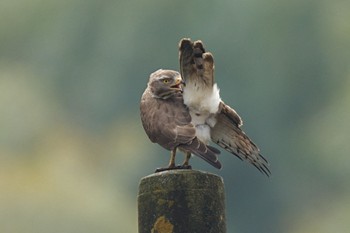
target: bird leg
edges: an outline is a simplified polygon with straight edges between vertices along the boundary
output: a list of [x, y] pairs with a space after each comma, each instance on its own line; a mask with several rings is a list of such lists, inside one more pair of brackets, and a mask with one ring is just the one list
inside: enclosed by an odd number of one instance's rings
[[175, 168], [175, 162], [176, 150], [177, 148], [175, 147], [172, 151], [171, 149], [171, 154], [169, 163], [168, 168], [168, 169], [172, 169]]
[[176, 166], [175, 163], [176, 149], [175, 147], [172, 151], [171, 149], [171, 155], [168, 167], [164, 168], [157, 168], [155, 172], [160, 172], [169, 170], [180, 169], [189, 169], [193, 168], [189, 165], [189, 160], [191, 156], [191, 154], [190, 152], [186, 152], [186, 156], [184, 161], [182, 165]]
[[171, 149], [171, 153], [170, 160], [168, 166], [169, 167], [163, 168], [157, 168], [155, 172], [159, 172], [168, 170], [177, 169], [177, 166], [176, 168], [175, 164], [176, 148], [177, 150], [176, 146], [172, 151]]
[[190, 169], [192, 168], [190, 164], [189, 166], [189, 161], [191, 157], [191, 153], [190, 152], [186, 152], [185, 159], [181, 167], [184, 169]]

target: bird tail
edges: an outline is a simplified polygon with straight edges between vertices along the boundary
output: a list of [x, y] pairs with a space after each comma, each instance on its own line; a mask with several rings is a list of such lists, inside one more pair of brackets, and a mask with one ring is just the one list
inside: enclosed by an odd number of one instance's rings
[[190, 143], [181, 145], [180, 148], [193, 154], [201, 158], [213, 166], [218, 169], [221, 169], [222, 165], [218, 159], [218, 154], [220, 154], [219, 150], [202, 142], [197, 138], [194, 138]]

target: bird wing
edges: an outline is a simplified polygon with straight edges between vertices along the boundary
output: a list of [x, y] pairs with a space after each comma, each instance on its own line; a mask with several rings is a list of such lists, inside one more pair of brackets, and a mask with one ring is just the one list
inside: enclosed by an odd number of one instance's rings
[[180, 41], [179, 46], [179, 53], [180, 71], [181, 75], [185, 82], [190, 81], [197, 81], [204, 85], [208, 88], [212, 88], [214, 81], [214, 63], [212, 54], [209, 52], [205, 52], [205, 50], [202, 42], [198, 40], [198, 41], [193, 42], [189, 39], [185, 38]]
[[[229, 152], [235, 155], [242, 160], [247, 160], [260, 171], [268, 175], [270, 174], [267, 161], [260, 153], [258, 148], [242, 130], [240, 127], [243, 123], [240, 117], [235, 110], [230, 107], [220, 100], [217, 102], [218, 98], [213, 98], [211, 103], [218, 103], [218, 110], [215, 114], [215, 124], [208, 123], [212, 127], [210, 132], [212, 141]], [[180, 72], [187, 85], [187, 83], [195, 83], [196, 88], [188, 88], [184, 89], [184, 97], [191, 95], [192, 96], [202, 96], [203, 99], [207, 96], [208, 90], [212, 90], [216, 89], [214, 78], [214, 62], [212, 54], [205, 51], [202, 41], [197, 41], [193, 42], [189, 39], [183, 38], [179, 44], [179, 52]], [[195, 109], [198, 114], [198, 109], [204, 109], [205, 104], [201, 103], [203, 106], [196, 107], [197, 103], [190, 103], [188, 100], [191, 109]], [[207, 123], [211, 120], [209, 116]]]
[[252, 141], [242, 130], [240, 127], [242, 124], [241, 118], [239, 116], [234, 110], [223, 102], [220, 103], [219, 111], [216, 117], [217, 122], [211, 130], [211, 137], [212, 141], [229, 152], [233, 154], [242, 160], [246, 160], [254, 166], [261, 172], [269, 176], [271, 173], [268, 167], [268, 163], [266, 159], [260, 153], [259, 149]]
[[221, 164], [218, 160], [218, 151], [209, 146], [208, 146], [196, 137], [196, 129], [191, 122], [191, 117], [187, 108], [183, 103], [182, 95], [175, 96], [166, 100], [157, 99], [149, 95], [148, 97], [144, 97], [141, 103], [140, 109], [141, 111], [141, 117], [145, 131], [152, 142], [157, 143], [166, 149], [171, 150], [178, 147], [196, 155], [203, 159], [216, 168], [221, 168]]

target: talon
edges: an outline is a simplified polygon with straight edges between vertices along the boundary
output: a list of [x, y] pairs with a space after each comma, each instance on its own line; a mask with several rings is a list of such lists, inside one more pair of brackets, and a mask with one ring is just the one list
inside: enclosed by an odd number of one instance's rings
[[181, 169], [192, 169], [192, 166], [190, 165], [183, 165], [182, 164]]
[[158, 168], [155, 170], [155, 174], [156, 173], [164, 171], [170, 170], [173, 168]]
[[192, 166], [191, 165], [187, 165], [183, 164], [184, 165], [179, 165], [172, 167], [161, 168], [157, 168], [155, 171], [155, 173], [166, 171], [174, 170], [187, 169], [192, 169]]

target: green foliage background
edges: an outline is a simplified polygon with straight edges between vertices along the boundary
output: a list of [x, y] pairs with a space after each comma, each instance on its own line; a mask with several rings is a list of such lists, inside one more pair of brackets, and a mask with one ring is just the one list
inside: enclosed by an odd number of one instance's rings
[[127, 0], [111, 1], [73, 0], [69, 1], [17, 0], [2, 0], [0, 7], [0, 231], [33, 233], [78, 232], [137, 232], [136, 196], [139, 179], [153, 172], [154, 168], [166, 165], [169, 153], [156, 145], [151, 144], [143, 131], [139, 118], [139, 100], [150, 73], [159, 68], [178, 69], [177, 44], [182, 37], [203, 40], [208, 50], [213, 52], [216, 64], [216, 77], [223, 99], [237, 110], [244, 120], [244, 130], [259, 146], [262, 152], [270, 160], [273, 177], [266, 179], [251, 166], [224, 152], [220, 155], [225, 168], [218, 171], [196, 158], [192, 160], [193, 167], [223, 176], [226, 187], [228, 232], [236, 233], [257, 232], [263, 233], [346, 232], [350, 226], [350, 187], [348, 178], [350, 174], [350, 2], [341, 0], [278, 1], [270, 0], [199, 1], [195, 0], [166, 1], [156, 0], [143, 1]]

